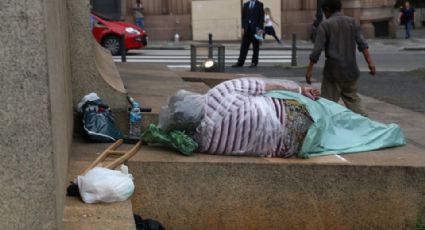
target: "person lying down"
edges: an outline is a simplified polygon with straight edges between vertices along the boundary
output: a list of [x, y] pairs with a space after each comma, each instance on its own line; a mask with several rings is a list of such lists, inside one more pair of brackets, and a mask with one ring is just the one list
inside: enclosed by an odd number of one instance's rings
[[[365, 151], [383, 147], [397, 146], [404, 144], [404, 137], [400, 128], [396, 125], [387, 126], [379, 123], [375, 123], [369, 119], [345, 110], [334, 114], [328, 112], [326, 107], [323, 111], [313, 107], [317, 106], [328, 107], [325, 103], [333, 103], [324, 99], [320, 99], [320, 91], [310, 87], [302, 87], [293, 81], [285, 80], [254, 78], [241, 78], [223, 82], [210, 90], [204, 95], [183, 90], [179, 91], [169, 99], [168, 105], [162, 109], [159, 118], [159, 128], [166, 130], [180, 130], [192, 136], [199, 146], [199, 152], [222, 155], [239, 155], [288, 158], [298, 154], [301, 150], [308, 154], [328, 152], [329, 154]], [[349, 131], [357, 133], [360, 139], [370, 132], [375, 136], [377, 130], [388, 141], [388, 135], [396, 137], [388, 143], [378, 145], [374, 144], [368, 149], [354, 137], [353, 141], [348, 141], [346, 146], [334, 146], [323, 139], [334, 138], [323, 134], [333, 125], [326, 124], [332, 120], [343, 124], [330, 131], [330, 135], [338, 134], [338, 129], [350, 129]], [[358, 127], [351, 130], [344, 120], [348, 118], [345, 114], [350, 114], [348, 124], [353, 120], [362, 123], [366, 120], [374, 125], [357, 131]], [[308, 137], [307, 149], [302, 148], [306, 137]], [[350, 142], [355, 142], [363, 147], [355, 146]], [[310, 110], [321, 114], [310, 114]], [[335, 103], [330, 107], [340, 105]]]

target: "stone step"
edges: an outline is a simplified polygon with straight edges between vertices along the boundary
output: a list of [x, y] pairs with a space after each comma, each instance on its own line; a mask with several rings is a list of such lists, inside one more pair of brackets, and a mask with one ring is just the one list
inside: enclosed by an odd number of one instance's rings
[[[66, 197], [65, 200], [64, 215], [61, 229], [68, 230], [94, 230], [98, 229], [107, 230], [114, 230], [118, 229], [127, 230], [136, 230], [133, 214], [132, 205], [130, 200], [109, 204], [85, 204], [81, 199], [74, 197]], [[72, 181], [79, 174], [90, 164], [91, 160], [97, 157], [96, 153], [103, 151], [105, 144], [98, 144], [91, 146], [83, 142], [77, 142], [80, 144], [84, 143], [85, 148], [78, 147], [76, 143], [73, 144], [74, 150], [68, 170], [68, 181]], [[75, 153], [76, 149], [80, 153]], [[85, 151], [89, 151], [91, 153], [86, 153]]]
[[[306, 160], [293, 159], [214, 156], [202, 154], [185, 157], [164, 148], [149, 146], [143, 146], [139, 153], [128, 162], [129, 168], [135, 179], [136, 190], [131, 199], [133, 211], [140, 214], [145, 218], [155, 218], [165, 225], [166, 229], [218, 229], [223, 230], [234, 229], [401, 229], [414, 226], [417, 221], [425, 218], [425, 146], [422, 142], [425, 138], [425, 116], [363, 96], [363, 101], [371, 118], [383, 122], [400, 124], [404, 130], [408, 144], [403, 147], [349, 155], [320, 157]], [[201, 82], [211, 87], [232, 76], [181, 72], [172, 72], [160, 66], [134, 65], [124, 63], [119, 69], [124, 81], [128, 85], [129, 93], [133, 93], [144, 105], [151, 106], [154, 110], [153, 114], [145, 116], [145, 125], [150, 121], [156, 124], [157, 113], [166, 102], [167, 98], [182, 87], [192, 87], [182, 81]], [[96, 152], [100, 152], [108, 145], [100, 144], [76, 143], [73, 158], [81, 160], [90, 160], [96, 157]], [[150, 89], [160, 87], [164, 91], [161, 95]]]
[[[352, 155], [319, 157], [306, 160], [241, 157], [228, 157], [199, 154], [188, 157], [157, 147], [143, 146], [140, 152], [129, 161], [129, 167], [135, 179], [136, 191], [132, 198], [133, 210], [148, 217], [160, 220], [167, 229], [203, 229], [207, 230], [254, 229], [402, 229], [410, 224], [416, 223], [417, 217], [424, 214], [425, 202], [425, 175], [424, 156], [418, 162], [414, 157], [416, 153], [424, 154], [424, 150], [412, 146]], [[404, 155], [410, 156], [410, 163], [397, 160]]]

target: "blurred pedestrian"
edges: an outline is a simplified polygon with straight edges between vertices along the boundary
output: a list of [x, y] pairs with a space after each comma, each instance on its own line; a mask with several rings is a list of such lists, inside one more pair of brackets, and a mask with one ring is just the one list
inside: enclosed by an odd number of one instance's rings
[[265, 40], [266, 35], [270, 35], [274, 37], [277, 42], [277, 43], [281, 44], [281, 41], [277, 36], [274, 28], [273, 25], [279, 26], [280, 25], [276, 22], [274, 20], [272, 16], [270, 8], [265, 8], [264, 13], [265, 11], [265, 24], [263, 37]]
[[242, 39], [239, 57], [236, 64], [232, 65], [232, 67], [241, 67], [244, 65], [249, 48], [252, 42], [253, 46], [253, 51], [252, 62], [249, 68], [256, 68], [258, 64], [259, 54], [259, 50], [260, 42], [255, 36], [257, 33], [262, 31], [264, 27], [264, 8], [263, 3], [257, 0], [250, 0], [243, 4], [242, 15]]
[[90, 14], [90, 18], [89, 16], [90, 22], [90, 29], [94, 29], [93, 28], [95, 24], [96, 19], [95, 18], [93, 15], [93, 8], [92, 4], [89, 4]]
[[142, 29], [144, 29], [145, 25], [144, 24], [144, 7], [142, 2], [141, 4], [141, 0], [136, 0], [136, 2], [133, 7], [134, 14], [135, 20], [135, 24]]
[[368, 46], [362, 34], [359, 23], [352, 18], [342, 15], [341, 11], [342, 5], [340, 0], [325, 0], [322, 6], [322, 9], [327, 19], [321, 23], [318, 29], [313, 50], [310, 56], [310, 62], [306, 74], [306, 79], [307, 83], [311, 84], [312, 73], [314, 64], [318, 61], [323, 50], [325, 51], [326, 60], [324, 68], [321, 92], [323, 97], [333, 101], [338, 102], [341, 97], [345, 105], [354, 112], [367, 116], [361, 105], [361, 100], [357, 93], [357, 81], [360, 74], [356, 59], [356, 44], [359, 51], [363, 53], [365, 59], [368, 64], [371, 76], [376, 74], [376, 68], [369, 53]]
[[411, 31], [413, 27], [414, 23], [415, 14], [415, 10], [411, 5], [409, 1], [406, 1], [403, 8], [400, 9], [399, 20], [401, 25], [405, 25], [405, 38], [408, 39], [411, 37]]

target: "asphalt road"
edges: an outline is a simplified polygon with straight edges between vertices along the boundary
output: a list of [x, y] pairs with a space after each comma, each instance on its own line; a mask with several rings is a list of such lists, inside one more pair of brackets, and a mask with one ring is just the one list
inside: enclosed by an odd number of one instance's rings
[[[418, 112], [425, 113], [425, 70], [414, 72], [378, 72], [377, 76], [373, 77], [366, 72], [362, 72], [359, 81], [359, 93], [368, 96], [411, 110]], [[229, 72], [246, 73], [258, 73], [270, 78], [285, 78], [303, 82], [305, 69], [287, 69], [276, 67], [258, 67], [257, 69], [241, 68], [228, 68], [225, 70]], [[321, 81], [322, 75], [322, 68], [319, 67], [314, 69], [314, 77], [317, 81]]]
[[[377, 67], [378, 71], [392, 71], [390, 72], [398, 71], [408, 71], [413, 70], [419, 68], [425, 68], [425, 51], [404, 51], [382, 50], [376, 50], [370, 49], [371, 55], [374, 62]], [[298, 55], [298, 65], [307, 65], [309, 62], [309, 51], [300, 51]], [[363, 71], [367, 71], [367, 65], [362, 54], [358, 52], [357, 57], [359, 68]], [[323, 67], [325, 58], [323, 53], [317, 66]]]

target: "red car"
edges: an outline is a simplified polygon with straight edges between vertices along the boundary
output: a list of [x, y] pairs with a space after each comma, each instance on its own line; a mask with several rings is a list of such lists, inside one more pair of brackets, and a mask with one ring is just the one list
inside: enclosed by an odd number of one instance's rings
[[91, 14], [91, 18], [92, 32], [95, 38], [102, 46], [111, 51], [111, 55], [119, 55], [121, 50], [120, 40], [122, 34], [125, 34], [125, 50], [127, 51], [131, 49], [139, 49], [147, 46], [147, 36], [146, 31], [134, 25], [127, 23], [119, 21], [114, 21], [102, 18], [94, 14]]

